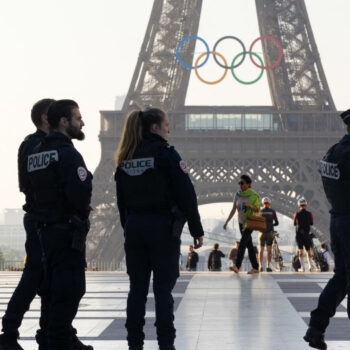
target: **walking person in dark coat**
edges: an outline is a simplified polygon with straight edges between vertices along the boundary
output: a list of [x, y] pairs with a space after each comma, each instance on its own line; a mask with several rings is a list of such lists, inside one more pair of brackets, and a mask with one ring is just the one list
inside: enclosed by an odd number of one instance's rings
[[213, 248], [214, 248], [212, 252], [209, 254], [208, 261], [208, 271], [221, 271], [222, 264], [221, 263], [221, 258], [225, 257], [225, 253], [224, 255], [219, 249], [219, 245], [220, 244], [216, 243]]

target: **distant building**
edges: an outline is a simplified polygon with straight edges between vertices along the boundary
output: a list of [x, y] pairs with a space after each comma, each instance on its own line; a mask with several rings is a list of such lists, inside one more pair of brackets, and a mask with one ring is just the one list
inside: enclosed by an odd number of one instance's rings
[[5, 248], [3, 247], [10, 248], [15, 250], [24, 251], [25, 237], [26, 237], [25, 232], [23, 225], [23, 217], [24, 213], [22, 209], [5, 209], [4, 214], [4, 224], [0, 226], [0, 247]]
[[125, 99], [126, 97], [126, 95], [120, 95], [115, 97], [115, 110], [121, 110]]

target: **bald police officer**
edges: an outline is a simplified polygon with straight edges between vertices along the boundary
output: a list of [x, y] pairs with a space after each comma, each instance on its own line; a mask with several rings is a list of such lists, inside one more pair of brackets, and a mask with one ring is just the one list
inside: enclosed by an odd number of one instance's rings
[[[340, 115], [347, 127], [348, 134], [343, 137], [338, 143], [331, 147], [323, 159], [320, 163], [320, 171], [326, 196], [331, 206], [331, 223], [330, 227], [331, 243], [335, 263], [334, 276], [329, 281], [320, 296], [317, 308], [311, 312], [311, 317], [308, 329], [303, 339], [312, 347], [318, 349], [328, 349], [324, 339], [324, 334], [331, 318], [335, 315], [336, 309], [350, 291], [350, 109]], [[350, 300], [348, 297], [347, 306], [347, 311], [350, 319]]]
[[[83, 159], [72, 143], [72, 139], [84, 140], [82, 129], [84, 125], [78, 104], [71, 100], [60, 100], [52, 103], [48, 111], [48, 120], [52, 132], [46, 137], [45, 142], [37, 147], [28, 155], [27, 170], [31, 186], [35, 199], [32, 214], [40, 228], [39, 234], [43, 251], [44, 267], [45, 275], [42, 294], [49, 302], [49, 313], [46, 321], [47, 329], [48, 349], [53, 350], [71, 350], [76, 349], [74, 338], [72, 332], [72, 322], [77, 312], [80, 301], [85, 292], [85, 242], [89, 227], [90, 204], [92, 189], [92, 175], [87, 169]], [[86, 349], [93, 349], [90, 345]]]

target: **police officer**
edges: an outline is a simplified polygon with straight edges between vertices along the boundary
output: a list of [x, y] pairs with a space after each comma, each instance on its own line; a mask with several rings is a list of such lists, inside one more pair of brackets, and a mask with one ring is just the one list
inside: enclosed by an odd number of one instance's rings
[[[40, 228], [39, 234], [43, 251], [44, 269], [43, 297], [48, 299], [49, 311], [47, 320], [48, 348], [52, 350], [69, 350], [75, 348], [74, 339], [72, 332], [72, 322], [77, 312], [79, 303], [85, 292], [85, 241], [89, 226], [88, 220], [92, 188], [92, 176], [88, 171], [81, 155], [73, 146], [72, 139], [84, 140], [84, 134], [81, 129], [84, 125], [77, 103], [71, 100], [59, 100], [51, 104], [48, 111], [48, 123], [53, 131], [46, 137], [45, 142], [33, 149], [28, 156], [27, 165], [27, 170], [31, 188], [35, 199], [32, 214]], [[87, 349], [93, 349], [90, 345]]]
[[190, 232], [194, 239], [194, 249], [202, 246], [204, 234], [198, 211], [196, 195], [188, 173], [186, 165], [174, 148], [168, 145], [169, 123], [167, 113], [154, 108], [143, 111], [133, 111], [126, 120], [122, 137], [117, 152], [116, 158], [117, 168], [115, 177], [117, 189], [117, 202], [120, 214], [121, 223], [125, 233], [125, 246], [127, 270], [130, 280], [130, 290], [127, 303], [127, 317], [126, 326], [128, 333], [127, 338], [130, 350], [142, 350], [145, 336], [143, 329], [145, 322], [145, 308], [151, 275], [153, 271], [153, 289], [155, 298], [157, 338], [160, 350], [173, 350], [175, 337], [172, 290], [179, 275], [180, 236], [183, 224], [187, 220]]
[[[36, 147], [45, 140], [45, 136], [49, 133], [49, 124], [47, 120], [47, 112], [54, 99], [43, 99], [35, 103], [31, 111], [31, 119], [37, 129], [35, 133], [28, 135], [19, 147], [18, 156], [18, 170], [19, 188], [25, 195], [25, 202], [23, 209], [26, 213], [24, 216], [24, 226], [26, 233], [26, 241], [25, 245], [26, 255], [26, 262], [21, 279], [10, 300], [2, 322], [4, 332], [0, 337], [0, 350], [22, 349], [17, 340], [19, 334], [18, 330], [22, 322], [25, 312], [29, 309], [30, 305], [36, 294], [40, 294], [40, 285], [43, 275], [41, 258], [42, 256], [38, 233], [37, 224], [33, 217], [32, 212], [35, 201], [26, 170], [27, 166], [27, 156]], [[46, 334], [46, 323], [48, 307], [45, 298], [42, 298], [42, 312], [40, 322], [41, 329], [37, 331], [36, 339], [40, 346], [40, 349], [44, 350], [48, 348]], [[73, 329], [74, 337], [74, 349], [92, 349], [83, 345], [75, 335], [77, 331]]]
[[274, 238], [274, 226], [278, 226], [279, 222], [277, 216], [276, 211], [270, 207], [271, 200], [267, 196], [262, 199], [263, 208], [261, 211], [261, 215], [265, 218], [266, 222], [266, 230], [263, 232], [259, 232], [259, 237], [260, 251], [259, 255], [260, 269], [261, 273], [263, 271], [264, 251], [265, 244], [267, 247], [267, 263], [266, 272], [272, 272], [271, 264], [272, 256], [272, 246]]
[[[24, 226], [26, 233], [26, 239], [25, 248], [27, 257], [26, 262], [21, 279], [10, 300], [5, 314], [2, 319], [3, 333], [0, 337], [0, 350], [6, 349], [13, 350], [22, 348], [17, 341], [19, 334], [18, 330], [25, 314], [35, 296], [38, 292], [42, 276], [41, 251], [39, 239], [36, 224], [31, 214], [34, 201], [33, 195], [26, 174], [26, 162], [28, 154], [32, 151], [35, 146], [42, 142], [49, 131], [49, 125], [47, 119], [47, 112], [49, 107], [54, 100], [50, 99], [43, 99], [35, 103], [31, 111], [31, 119], [37, 129], [35, 133], [28, 135], [21, 144], [18, 151], [18, 170], [19, 188], [25, 195], [25, 204], [23, 208], [26, 213], [24, 216]], [[37, 338], [41, 340], [41, 335], [42, 331], [38, 331]], [[44, 326], [44, 322], [39, 323]]]
[[[331, 147], [323, 159], [320, 163], [320, 171], [326, 196], [331, 206], [331, 222], [330, 226], [331, 246], [334, 256], [335, 267], [334, 272], [334, 276], [329, 281], [320, 296], [317, 308], [311, 312], [311, 317], [308, 329], [304, 338], [310, 346], [319, 349], [327, 349], [327, 345], [324, 341], [324, 334], [331, 318], [335, 315], [337, 307], [350, 292], [350, 199], [350, 109], [340, 115], [347, 127], [348, 134], [343, 137], [338, 143]], [[347, 311], [350, 319], [350, 298], [348, 297]]]

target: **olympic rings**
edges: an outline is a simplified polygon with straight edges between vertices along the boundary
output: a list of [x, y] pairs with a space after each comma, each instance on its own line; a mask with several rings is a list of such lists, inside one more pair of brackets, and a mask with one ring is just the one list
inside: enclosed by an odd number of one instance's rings
[[176, 56], [180, 64], [184, 67], [188, 69], [193, 69], [195, 68], [184, 63], [180, 56], [180, 49], [185, 42], [191, 39], [197, 39], [203, 42], [206, 47], [207, 53], [206, 51], [207, 56], [203, 63], [202, 64], [198, 66], [198, 68], [202, 67], [208, 60], [210, 55], [210, 50], [208, 45], [205, 40], [200, 37], [196, 36], [192, 35], [194, 36], [188, 36], [181, 40], [178, 44], [176, 48]]
[[[214, 85], [219, 83], [225, 78], [228, 69], [230, 69], [235, 80], [242, 84], [248, 85], [253, 84], [260, 80], [263, 74], [263, 70], [273, 69], [281, 62], [283, 55], [283, 49], [281, 43], [275, 38], [268, 35], [259, 37], [252, 42], [249, 51], [246, 51], [244, 43], [238, 38], [234, 36], [225, 36], [221, 38], [216, 42], [212, 51], [210, 51], [209, 46], [203, 38], [194, 35], [192, 36], [188, 36], [182, 39], [178, 44], [176, 48], [176, 56], [179, 63], [186, 69], [195, 69], [195, 72], [198, 79], [207, 84]], [[265, 66], [263, 61], [258, 54], [253, 52], [252, 50], [257, 41], [261, 40], [264, 39], [269, 39], [275, 42], [279, 49], [279, 55], [276, 61], [272, 64], [268, 66]], [[198, 39], [206, 46], [206, 52], [201, 54], [197, 59], [194, 66], [190, 66], [183, 62], [180, 55], [180, 49], [184, 43], [191, 39]], [[213, 54], [215, 62], [221, 67], [225, 69], [223, 76], [219, 80], [211, 82], [206, 81], [199, 76], [198, 69], [206, 64], [209, 58], [210, 54]], [[218, 44], [225, 39], [232, 39], [240, 43], [243, 49], [243, 51], [234, 57], [231, 66], [227, 66], [227, 63], [224, 57], [216, 51]], [[249, 54], [251, 60], [254, 65], [262, 70], [257, 79], [247, 82], [239, 79], [233, 70], [239, 66], [245, 61], [246, 54]], [[206, 56], [204, 62], [198, 65], [199, 61], [205, 54]], [[253, 56], [257, 57], [261, 64], [261, 66], [254, 61]], [[224, 66], [219, 62], [216, 56], [219, 56], [225, 64]], [[236, 60], [241, 56], [243, 56], [239, 62], [235, 64]]]
[[[215, 81], [210, 82], [205, 80], [201, 77], [200, 76], [198, 72], [198, 64], [200, 60], [206, 53], [202, 53], [197, 59], [194, 66], [195, 68], [195, 73], [198, 79], [204, 83], [210, 85], [214, 85], [219, 83], [226, 77], [227, 73], [227, 68], [225, 68], [225, 70], [223, 76], [219, 79]], [[214, 51], [210, 51], [210, 54], [213, 54], [215, 58], [217, 54], [223, 61], [226, 67], [227, 64], [227, 62], [223, 55], [222, 55], [219, 53]]]
[[234, 64], [238, 57], [247, 53], [251, 56], [253, 55], [254, 56], [258, 58], [261, 64], [262, 65], [263, 65], [263, 61], [258, 54], [255, 53], [250, 51], [246, 51], [246, 52], [239, 53], [233, 60], [231, 66], [231, 71], [233, 76], [238, 82], [242, 84], [249, 85], [253, 84], [260, 80], [264, 72], [264, 71], [262, 68], [259, 76], [255, 80], [251, 81], [244, 81], [239, 79], [234, 72]]
[[263, 39], [269, 39], [273, 41], [278, 45], [279, 49], [279, 56], [275, 63], [269, 66], [265, 67], [263, 65], [263, 62], [261, 66], [260, 66], [255, 62], [252, 56], [252, 54], [250, 54], [250, 58], [253, 64], [259, 68], [264, 69], [272, 69], [274, 68], [281, 62], [283, 54], [283, 49], [281, 44], [278, 40], [271, 36], [267, 35], [266, 36], [262, 36], [254, 40], [251, 45], [249, 51], [252, 51], [252, 49], [256, 42]]

